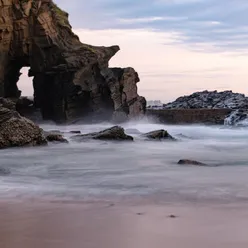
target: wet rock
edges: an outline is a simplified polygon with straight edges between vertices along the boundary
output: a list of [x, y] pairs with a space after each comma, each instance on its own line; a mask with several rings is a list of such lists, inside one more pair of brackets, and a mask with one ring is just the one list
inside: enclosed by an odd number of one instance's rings
[[171, 136], [167, 131], [163, 130], [155, 130], [157, 131], [148, 132], [150, 133], [143, 134], [143, 136], [151, 140], [166, 140], [175, 141], [176, 139]]
[[191, 160], [183, 159], [179, 161], [178, 164], [181, 165], [189, 165], [204, 166], [208, 166], [205, 164], [197, 161]]
[[123, 128], [118, 126], [115, 126], [108, 129], [98, 132], [91, 133], [87, 134], [73, 136], [72, 139], [75, 141], [83, 141], [86, 139], [106, 140], [119, 141], [133, 141], [133, 137], [126, 134]]
[[51, 133], [51, 134], [46, 135], [46, 138], [48, 142], [64, 143], [69, 143], [68, 140], [65, 139], [62, 135], [58, 134]]
[[12, 147], [33, 146], [43, 145], [47, 143], [45, 138], [43, 134], [43, 130], [36, 125], [31, 121], [19, 115], [16, 110], [13, 109], [14, 104], [10, 101], [5, 99], [0, 99], [0, 149]]
[[81, 134], [81, 131], [70, 131], [71, 134]]

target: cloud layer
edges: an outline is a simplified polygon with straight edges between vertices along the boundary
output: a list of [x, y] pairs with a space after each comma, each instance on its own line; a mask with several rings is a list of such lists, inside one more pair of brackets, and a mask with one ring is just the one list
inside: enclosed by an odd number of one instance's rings
[[[230, 90], [248, 93], [246, 85], [248, 77], [247, 67], [248, 63], [248, 17], [247, 19], [248, 0], [127, 0], [93, 0], [89, 1], [79, 0], [56, 0], [57, 4], [69, 12], [71, 22], [75, 32], [79, 35], [82, 42], [97, 45], [110, 45], [117, 44], [121, 46], [121, 51], [111, 60], [111, 66], [132, 66], [139, 72], [141, 79], [138, 91], [149, 99], [160, 99], [166, 102], [174, 99], [182, 95], [205, 89]], [[30, 82], [24, 74], [19, 85], [24, 90], [24, 94], [31, 94]]]
[[248, 8], [248, 0], [153, 0], [92, 0], [90, 1], [74, 0], [73, 3], [63, 0], [57, 0], [58, 4], [69, 11], [71, 20], [76, 28], [105, 29], [151, 29], [162, 32], [178, 32], [183, 35], [178, 42], [187, 43], [209, 43], [217, 47], [228, 50], [231, 49], [239, 50], [248, 48], [248, 20], [247, 16]]

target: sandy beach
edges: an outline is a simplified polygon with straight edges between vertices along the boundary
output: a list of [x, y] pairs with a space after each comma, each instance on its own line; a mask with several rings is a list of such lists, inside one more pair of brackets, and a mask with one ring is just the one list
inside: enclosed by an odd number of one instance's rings
[[1, 202], [0, 207], [0, 248], [7, 248], [92, 248], [149, 248], [153, 247], [160, 248], [168, 247], [173, 248], [207, 248], [211, 247], [222, 248], [246, 248], [248, 244], [247, 227], [248, 229], [248, 215], [247, 206], [223, 205], [200, 206], [187, 204], [188, 205], [176, 205], [138, 204], [106, 202], [89, 203], [55, 202], [33, 202], [14, 201], [10, 202]]
[[[0, 248], [193, 248], [248, 248], [248, 242], [248, 207], [248, 184], [247, 177], [248, 169], [247, 144], [248, 134], [246, 130], [199, 126], [169, 126], [168, 129], [173, 136], [180, 138], [180, 133], [186, 136], [179, 142], [165, 143], [140, 140], [137, 133], [137, 139], [134, 143], [88, 142], [50, 145], [45, 147], [1, 150], [1, 167], [8, 169], [10, 174], [0, 176]], [[164, 128], [161, 124], [127, 124], [126, 129], [133, 127], [143, 133]], [[177, 165], [177, 161], [182, 158], [192, 158], [210, 165], [220, 165], [202, 167]], [[88, 133], [103, 129], [103, 124], [95, 125], [74, 126], [73, 129]], [[59, 127], [46, 125], [43, 130], [54, 130]], [[66, 133], [68, 127], [60, 127]]]

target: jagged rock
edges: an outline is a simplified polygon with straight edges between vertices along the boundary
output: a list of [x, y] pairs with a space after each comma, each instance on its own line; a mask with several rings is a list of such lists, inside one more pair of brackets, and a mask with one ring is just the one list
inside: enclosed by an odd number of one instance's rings
[[146, 102], [144, 98], [138, 95], [136, 85], [139, 80], [138, 75], [133, 68], [108, 68], [109, 61], [119, 50], [119, 46], [100, 47], [83, 44], [73, 32], [68, 19], [68, 14], [62, 10], [51, 0], [5, 0], [0, 2], [0, 97], [20, 98], [21, 93], [17, 86], [20, 75], [21, 67], [30, 67], [29, 76], [33, 76], [34, 98], [34, 107], [40, 110], [44, 120], [53, 120], [58, 122], [78, 120], [82, 117], [94, 120], [110, 120], [113, 116], [114, 122], [139, 116], [144, 114]]
[[108, 129], [98, 132], [81, 135], [77, 135], [72, 137], [72, 140], [77, 141], [83, 141], [87, 139], [105, 140], [122, 141], [133, 141], [133, 137], [125, 134], [125, 132], [123, 128], [118, 126], [115, 126]]
[[145, 137], [152, 140], [174, 140], [172, 141], [177, 140], [171, 136], [167, 131], [163, 130], [155, 130], [157, 131], [153, 131], [142, 135]]
[[224, 123], [225, 125], [229, 126], [248, 126], [248, 110], [244, 110], [240, 109], [241, 110], [236, 110], [234, 111], [229, 115], [225, 118]]
[[208, 109], [247, 109], [248, 107], [248, 99], [244, 94], [234, 93], [231, 91], [218, 92], [216, 91], [204, 91], [202, 92], [198, 92], [194, 93], [191, 95], [180, 97], [174, 101], [174, 102], [163, 105], [163, 108], [170, 109], [203, 109], [201, 108]]
[[48, 142], [64, 143], [69, 143], [68, 140], [65, 139], [62, 135], [58, 134], [51, 133], [47, 135], [46, 134], [46, 138]]
[[0, 99], [0, 149], [4, 148], [13, 147], [30, 146], [34, 146], [46, 144], [46, 141], [44, 137], [41, 129], [31, 121], [25, 118], [20, 116], [13, 108], [14, 105], [9, 101], [5, 99]]
[[182, 160], [181, 160], [177, 163], [180, 165], [191, 165], [204, 166], [208, 166], [205, 164], [197, 161], [184, 159]]

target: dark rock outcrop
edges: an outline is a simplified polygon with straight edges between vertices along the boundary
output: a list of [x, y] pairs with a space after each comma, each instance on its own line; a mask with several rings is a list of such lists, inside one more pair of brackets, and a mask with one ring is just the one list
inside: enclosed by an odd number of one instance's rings
[[104, 140], [119, 141], [133, 141], [133, 137], [126, 134], [123, 128], [118, 126], [115, 126], [108, 129], [98, 132], [80, 135], [73, 136], [72, 139], [72, 140], [80, 142], [80, 141], [84, 141], [88, 139]]
[[76, 131], [71, 131], [68, 133], [75, 134], [81, 134], [81, 131], [74, 130]]
[[248, 109], [248, 98], [243, 94], [238, 93], [234, 93], [231, 91], [225, 91], [221, 92], [213, 91], [204, 91], [202, 92], [198, 92], [194, 93], [191, 95], [180, 97], [174, 101], [174, 102], [163, 105], [163, 108], [168, 109]]
[[51, 133], [47, 135], [46, 136], [46, 140], [49, 142], [64, 143], [69, 143], [68, 140], [66, 140], [63, 136], [63, 135]]
[[131, 68], [108, 68], [109, 61], [119, 50], [119, 46], [105, 47], [99, 47], [83, 44], [73, 32], [68, 20], [68, 14], [62, 10], [51, 0], [5, 0], [0, 2], [0, 97], [20, 98], [21, 93], [17, 86], [20, 75], [21, 67], [30, 67], [29, 76], [33, 76], [34, 98], [34, 107], [40, 110], [44, 119], [60, 122], [76, 120], [80, 118], [95, 120], [108, 120], [113, 119], [118, 122], [145, 114], [146, 100], [137, 94], [137, 84], [139, 80], [138, 74]]
[[181, 160], [177, 163], [180, 165], [189, 165], [204, 166], [208, 166], [206, 164], [196, 161], [192, 160], [184, 159]]
[[148, 132], [150, 133], [143, 134], [143, 136], [151, 140], [168, 140], [175, 141], [176, 139], [171, 136], [167, 131], [163, 130], [155, 130], [157, 131]]
[[46, 144], [45, 138], [41, 129], [31, 121], [21, 116], [15, 111], [14, 107], [14, 103], [6, 99], [0, 98], [0, 149], [4, 148], [13, 147], [30, 146], [34, 146]]

